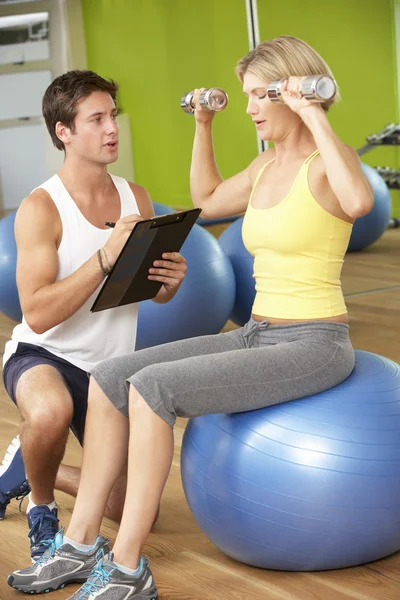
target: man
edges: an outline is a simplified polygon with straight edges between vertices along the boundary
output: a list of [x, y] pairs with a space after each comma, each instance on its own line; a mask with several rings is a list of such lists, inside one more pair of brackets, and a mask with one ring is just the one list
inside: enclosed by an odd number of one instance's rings
[[[71, 71], [55, 79], [43, 96], [43, 115], [54, 145], [65, 152], [65, 160], [61, 170], [23, 200], [16, 216], [15, 233], [18, 253], [17, 282], [23, 315], [23, 322], [16, 326], [11, 339], [6, 345], [3, 363], [3, 378], [6, 390], [21, 412], [20, 444], [16, 439], [10, 447], [0, 472], [0, 519], [10, 499], [31, 491], [27, 510], [32, 559], [37, 560], [57, 531], [58, 520], [54, 492], [55, 486], [75, 495], [79, 482], [79, 470], [60, 465], [65, 450], [69, 426], [82, 445], [87, 404], [89, 373], [100, 360], [128, 353], [134, 350], [137, 320], [137, 305], [129, 305], [94, 313], [89, 311], [100, 286], [108, 274], [136, 223], [153, 215], [152, 203], [145, 189], [108, 173], [107, 165], [116, 161], [118, 153], [118, 135], [116, 99], [117, 85], [90, 71]], [[161, 282], [162, 286], [154, 301], [160, 303], [168, 302], [176, 293], [186, 273], [185, 260], [179, 253], [163, 254], [150, 270], [149, 278]], [[107, 516], [119, 520], [125, 492], [125, 482], [122, 474], [109, 499]], [[106, 221], [116, 222], [114, 229], [104, 227]], [[29, 485], [25, 480], [24, 464]]]

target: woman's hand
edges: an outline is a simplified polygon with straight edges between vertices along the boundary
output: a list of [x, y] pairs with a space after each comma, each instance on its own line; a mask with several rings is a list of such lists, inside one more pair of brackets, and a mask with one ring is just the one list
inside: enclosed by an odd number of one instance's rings
[[300, 115], [303, 110], [311, 108], [312, 110], [321, 111], [323, 110], [320, 102], [313, 100], [309, 100], [303, 97], [301, 91], [302, 83], [306, 77], [296, 77], [292, 76], [283, 83], [281, 90], [282, 98], [285, 104], [287, 104], [292, 111]]
[[197, 123], [210, 123], [213, 119], [215, 115], [215, 111], [210, 111], [202, 108], [199, 101], [200, 94], [207, 88], [194, 89], [193, 99], [192, 102], [195, 106], [194, 117]]

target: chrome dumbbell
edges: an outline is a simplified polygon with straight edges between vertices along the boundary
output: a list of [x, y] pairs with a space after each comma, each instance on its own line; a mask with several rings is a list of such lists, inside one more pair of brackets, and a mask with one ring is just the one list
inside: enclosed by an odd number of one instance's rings
[[[333, 78], [327, 75], [312, 75], [307, 77], [302, 81], [301, 88], [301, 92], [303, 97], [309, 100], [313, 100], [317, 102], [325, 102], [331, 99], [335, 96], [337, 89], [336, 83]], [[269, 84], [267, 92], [268, 96], [271, 101], [279, 101], [283, 102], [281, 90], [282, 87], [287, 78], [277, 80], [273, 81]]]
[[[209, 88], [200, 93], [199, 100], [200, 106], [205, 110], [217, 112], [222, 111], [226, 106], [228, 102], [228, 97], [225, 91], [220, 88]], [[182, 109], [189, 114], [193, 114], [195, 109], [193, 102], [194, 91], [191, 91], [182, 96], [180, 103]]]

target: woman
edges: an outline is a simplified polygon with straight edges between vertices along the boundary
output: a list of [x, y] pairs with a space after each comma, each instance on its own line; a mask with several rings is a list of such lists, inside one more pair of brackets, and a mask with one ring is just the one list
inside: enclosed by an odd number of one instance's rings
[[[237, 72], [248, 100], [247, 110], [262, 140], [274, 141], [274, 146], [261, 154], [244, 171], [223, 182], [215, 164], [212, 145], [211, 124], [214, 114], [195, 107], [196, 128], [191, 171], [191, 190], [194, 203], [207, 219], [246, 212], [243, 227], [244, 243], [255, 257], [254, 270], [257, 292], [250, 321], [244, 327], [228, 333], [175, 342], [101, 363], [94, 371], [91, 381], [81, 483], [67, 537], [60, 532], [38, 565], [10, 576], [10, 585], [28, 591], [43, 591], [43, 580], [50, 589], [88, 577], [98, 556], [104, 555], [81, 590], [72, 595], [73, 600], [89, 600], [96, 591], [103, 600], [112, 600], [119, 586], [131, 586], [126, 600], [158, 597], [147, 559], [139, 557], [156, 514], [173, 457], [173, 427], [177, 415], [189, 417], [210, 413], [226, 413], [256, 409], [318, 393], [342, 382], [353, 371], [354, 354], [348, 335], [348, 318], [340, 284], [340, 272], [354, 219], [367, 213], [373, 206], [373, 194], [355, 151], [338, 140], [325, 115], [335, 98], [323, 104], [306, 100], [299, 92], [303, 76], [330, 73], [329, 67], [312, 48], [297, 38], [281, 37], [261, 44], [238, 63]], [[108, 554], [107, 540], [97, 537], [110, 491], [128, 456], [128, 482], [124, 511], [112, 554]], [[270, 102], [267, 93], [269, 81], [287, 77], [283, 90], [284, 104]], [[73, 566], [80, 559], [80, 569]]]

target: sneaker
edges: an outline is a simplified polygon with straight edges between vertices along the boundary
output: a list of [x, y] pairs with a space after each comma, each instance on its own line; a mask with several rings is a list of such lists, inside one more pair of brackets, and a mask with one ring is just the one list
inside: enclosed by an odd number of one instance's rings
[[10, 586], [23, 592], [32, 594], [50, 592], [64, 587], [68, 584], [78, 582], [84, 582], [91, 574], [95, 566], [104, 554], [109, 552], [108, 540], [99, 535], [94, 546], [87, 552], [81, 552], [69, 544], [64, 542], [63, 535], [63, 529], [60, 529], [44, 553], [35, 564], [25, 569], [16, 571], [9, 576], [7, 581]]
[[153, 577], [149, 567], [149, 562], [145, 557], [141, 557], [137, 576], [123, 573], [113, 561], [113, 555], [111, 551], [107, 556], [103, 556], [99, 561], [93, 570], [89, 578], [83, 586], [68, 599], [71, 600], [113, 600], [119, 599], [128, 600], [156, 600], [158, 596]]
[[47, 505], [36, 505], [27, 512], [27, 517], [30, 530], [28, 536], [30, 539], [30, 548], [32, 561], [34, 562], [40, 558], [52, 543], [58, 531], [58, 511], [56, 507], [51, 510]]
[[12, 499], [22, 500], [30, 491], [30, 487], [26, 478], [24, 466], [21, 453], [19, 436], [16, 436], [11, 443], [8, 448], [0, 468], [0, 520], [5, 519], [6, 508]]

